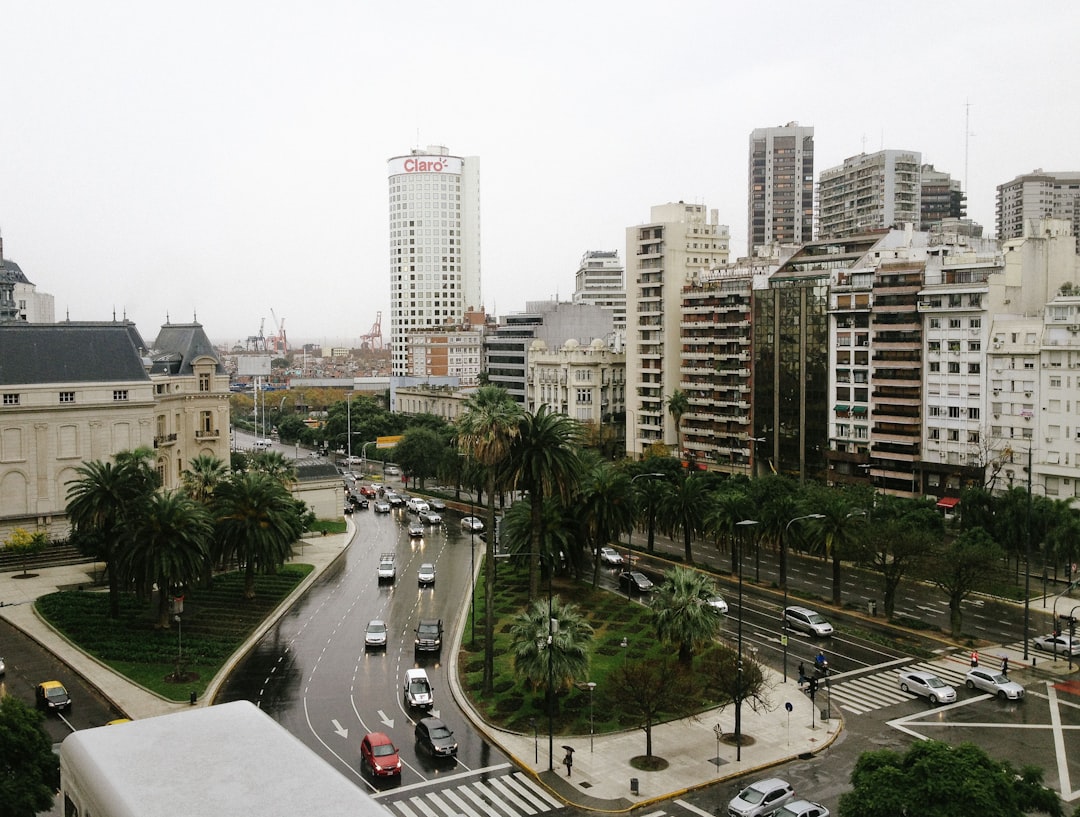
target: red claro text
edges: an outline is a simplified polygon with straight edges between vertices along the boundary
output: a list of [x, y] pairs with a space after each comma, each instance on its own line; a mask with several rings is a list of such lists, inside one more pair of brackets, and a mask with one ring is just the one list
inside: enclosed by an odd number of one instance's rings
[[443, 172], [445, 168], [445, 163], [441, 160], [435, 160], [411, 159], [404, 160], [404, 170], [406, 173], [419, 172]]

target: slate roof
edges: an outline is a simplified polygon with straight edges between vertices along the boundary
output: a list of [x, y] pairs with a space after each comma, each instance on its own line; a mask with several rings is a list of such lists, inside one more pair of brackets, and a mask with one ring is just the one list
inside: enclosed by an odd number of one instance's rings
[[18, 264], [8, 259], [0, 258], [0, 279], [13, 283], [32, 285], [20, 268]]
[[295, 467], [298, 482], [304, 482], [329, 479], [340, 479], [341, 476], [337, 469], [332, 463], [320, 460], [312, 461], [301, 460], [296, 460]]
[[216, 373], [224, 374], [224, 368], [213, 345], [207, 336], [201, 324], [197, 323], [179, 324], [168, 323], [162, 326], [150, 352], [153, 374], [191, 375], [193, 371], [192, 362], [200, 357], [211, 356], [216, 362]]
[[144, 364], [145, 344], [134, 324], [128, 321], [46, 324], [32, 324], [21, 322], [0, 323], [0, 386], [56, 383], [149, 381], [149, 375]]

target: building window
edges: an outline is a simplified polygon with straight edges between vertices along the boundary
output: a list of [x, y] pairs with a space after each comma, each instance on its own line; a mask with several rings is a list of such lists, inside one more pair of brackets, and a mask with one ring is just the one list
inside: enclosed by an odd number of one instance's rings
[[20, 405], [20, 393], [3, 393], [3, 405]]
[[199, 373], [199, 392], [209, 392], [211, 389], [211, 378], [209, 373]]
[[974, 420], [980, 420], [981, 412], [979, 407], [968, 407], [968, 415], [969, 419]]
[[75, 391], [63, 391], [59, 393], [59, 402], [62, 404], [75, 402]]
[[127, 401], [129, 396], [129, 390], [123, 389], [121, 390], [113, 390], [113, 401]]
[[981, 374], [981, 363], [977, 362], [972, 362], [968, 364], [968, 374]]
[[591, 405], [593, 393], [591, 389], [577, 389], [577, 403], [580, 405]]

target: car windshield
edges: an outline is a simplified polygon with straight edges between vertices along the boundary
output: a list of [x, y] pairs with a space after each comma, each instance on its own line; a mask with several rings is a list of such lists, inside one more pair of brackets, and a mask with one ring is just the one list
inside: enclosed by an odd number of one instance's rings
[[1004, 685], [1010, 683], [1010, 679], [1004, 675], [998, 674], [992, 676], [992, 680], [994, 684], [1000, 685]]
[[432, 739], [443, 738], [448, 738], [452, 736], [451, 731], [445, 726], [432, 727], [429, 733]]
[[386, 743], [388, 744], [377, 744], [372, 747], [372, 752], [375, 757], [383, 757], [395, 754], [395, 750], [392, 744]]
[[934, 676], [932, 676], [925, 679], [924, 682], [927, 687], [936, 688], [941, 688], [947, 685], [940, 679]]
[[740, 793], [739, 798], [745, 802], [753, 805], [759, 803], [764, 797], [764, 792], [753, 787], [748, 787]]
[[422, 564], [420, 568], [420, 572], [425, 573], [434, 573], [434, 566], [430, 564]]
[[414, 680], [410, 685], [410, 693], [415, 695], [428, 693], [429, 689], [427, 682], [420, 680]]
[[54, 687], [46, 689], [45, 693], [47, 697], [52, 698], [61, 698], [66, 697], [66, 692], [63, 688], [59, 687]]
[[808, 619], [810, 623], [815, 625], [824, 624], [828, 624], [822, 615], [816, 613], [808, 614]]
[[387, 627], [381, 622], [372, 622], [368, 628], [368, 632], [374, 634], [385, 633]]

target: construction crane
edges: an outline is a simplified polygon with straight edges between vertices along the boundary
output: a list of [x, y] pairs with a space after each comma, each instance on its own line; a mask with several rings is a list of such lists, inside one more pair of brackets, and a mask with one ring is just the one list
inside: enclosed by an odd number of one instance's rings
[[377, 314], [376, 320], [371, 329], [368, 333], [361, 335], [361, 348], [365, 347], [372, 349], [383, 349], [383, 339], [381, 329], [381, 309]]
[[265, 318], [262, 318], [258, 335], [249, 335], [246, 340], [246, 347], [247, 351], [266, 351], [266, 339], [264, 335]]
[[278, 319], [272, 307], [271, 312], [277, 333], [269, 339], [274, 351], [283, 355], [288, 352], [287, 340], [284, 327], [285, 318]]

